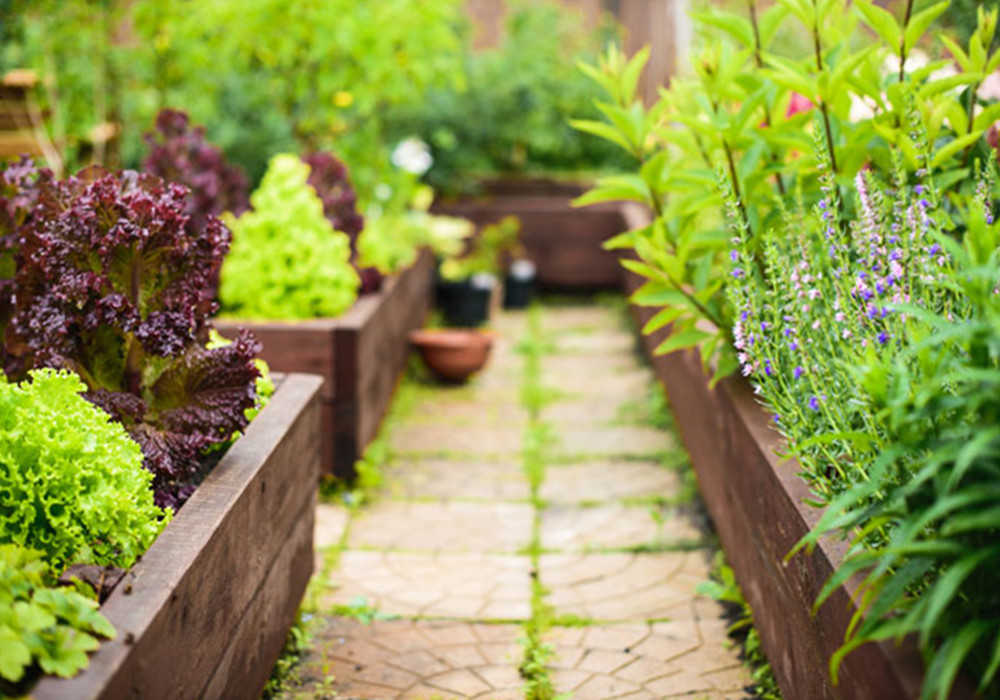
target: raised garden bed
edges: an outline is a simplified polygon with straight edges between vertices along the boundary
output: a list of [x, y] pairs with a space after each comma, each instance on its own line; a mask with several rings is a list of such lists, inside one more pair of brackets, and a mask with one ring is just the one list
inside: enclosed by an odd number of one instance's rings
[[131, 698], [160, 699], [258, 698], [281, 651], [314, 567], [313, 538], [319, 455], [319, 377], [292, 375], [282, 378], [272, 400], [225, 455], [144, 556], [121, 581], [100, 609], [117, 630], [117, 639], [103, 643], [84, 672], [70, 680], [46, 678], [31, 692], [34, 700], [78, 700]]
[[[777, 458], [782, 439], [769, 425], [769, 415], [757, 404], [748, 382], [734, 375], [711, 389], [696, 352], [679, 352], [657, 357], [652, 350], [667, 337], [668, 328], [642, 340], [657, 376], [666, 389], [683, 440], [697, 474], [701, 494], [714, 523], [727, 558], [751, 606], [763, 644], [786, 698], [857, 700], [890, 700], [919, 698], [924, 669], [918, 652], [907, 646], [901, 649], [890, 642], [865, 645], [847, 656], [839, 670], [839, 685], [833, 686], [828, 661], [841, 644], [848, 624], [856, 608], [851, 595], [857, 590], [853, 581], [841, 587], [813, 615], [811, 611], [818, 594], [845, 554], [846, 543], [826, 538], [813, 553], [800, 553], [786, 561], [786, 555], [817, 521], [821, 511], [806, 504], [811, 495], [796, 461]], [[643, 208], [623, 207], [623, 226], [630, 229], [643, 227], [649, 220]], [[640, 328], [657, 312], [654, 308], [631, 307]], [[642, 285], [642, 278], [627, 272], [624, 290], [630, 294]], [[973, 694], [967, 684], [957, 683], [952, 698], [971, 698]]]
[[422, 325], [432, 301], [434, 260], [426, 250], [409, 269], [386, 280], [380, 292], [361, 297], [349, 311], [339, 318], [289, 322], [265, 322], [218, 320], [215, 325], [224, 336], [234, 337], [239, 328], [250, 328], [263, 346], [262, 356], [276, 372], [306, 372], [321, 375], [324, 380], [320, 393], [322, 414], [321, 433], [323, 471], [351, 479], [355, 474], [355, 462], [376, 434], [407, 360], [409, 352], [408, 333]]
[[521, 241], [529, 258], [536, 264], [538, 285], [544, 289], [555, 291], [590, 291], [621, 288], [623, 271], [618, 262], [618, 254], [602, 249], [603, 242], [620, 232], [620, 216], [616, 204], [598, 205], [581, 209], [572, 207], [571, 201], [586, 191], [587, 186], [546, 180], [496, 180], [485, 182], [483, 196], [436, 202], [432, 210], [436, 213], [470, 219], [479, 227], [493, 223], [509, 215], [517, 216], [522, 222]]

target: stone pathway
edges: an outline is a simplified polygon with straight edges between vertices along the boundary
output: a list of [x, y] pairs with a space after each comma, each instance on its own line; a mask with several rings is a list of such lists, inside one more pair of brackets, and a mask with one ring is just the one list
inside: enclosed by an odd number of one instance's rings
[[[352, 512], [335, 506], [321, 505], [317, 533], [321, 574], [314, 586], [314, 647], [302, 661], [299, 684], [287, 691], [288, 698], [447, 700], [458, 698], [509, 700], [526, 698], [525, 682], [519, 671], [525, 656], [525, 623], [531, 618], [554, 652], [546, 667], [555, 692], [578, 700], [743, 699], [749, 679], [729, 641], [719, 605], [694, 591], [710, 574], [703, 532], [686, 512], [681, 477], [671, 466], [683, 461], [675, 435], [650, 425], [648, 397], [654, 378], [633, 356], [633, 337], [614, 310], [593, 306], [543, 307], [540, 322], [531, 327], [526, 314], [504, 314], [496, 325], [502, 336], [487, 371], [463, 388], [405, 385], [387, 429], [388, 454], [383, 483], [372, 502]], [[547, 396], [540, 409], [530, 413], [525, 402], [526, 364], [516, 346], [539, 328], [547, 346], [538, 374]], [[526, 472], [525, 442], [540, 431], [546, 435], [543, 475], [533, 483]]]

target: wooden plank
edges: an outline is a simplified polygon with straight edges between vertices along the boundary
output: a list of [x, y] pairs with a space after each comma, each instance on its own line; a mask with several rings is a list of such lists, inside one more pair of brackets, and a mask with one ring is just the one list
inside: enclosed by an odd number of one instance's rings
[[286, 544], [268, 573], [260, 589], [242, 617], [225, 653], [208, 685], [197, 697], [202, 700], [257, 700], [271, 673], [275, 659], [279, 657], [284, 647], [288, 630], [292, 625], [314, 569], [313, 531], [315, 526], [316, 499], [312, 498], [296, 520], [293, 531], [285, 539]]
[[[699, 487], [729, 561], [755, 614], [756, 625], [785, 697], [830, 700], [889, 700], [918, 698], [923, 670], [919, 655], [910, 647], [898, 648], [890, 644], [867, 644], [846, 657], [840, 669], [840, 683], [835, 687], [829, 674], [829, 659], [842, 643], [849, 620], [856, 608], [853, 602], [854, 582], [840, 588], [814, 615], [811, 608], [824, 584], [844, 557], [845, 543], [827, 539], [811, 554], [803, 552], [785, 562], [786, 553], [814, 526], [821, 513], [805, 503], [810, 495], [798, 462], [776, 458], [782, 440], [769, 424], [769, 417], [756, 402], [749, 386], [741, 377], [730, 377], [712, 391], [697, 354], [686, 351], [655, 357], [651, 351], [670, 334], [666, 328], [642, 339], [656, 374], [666, 388], [682, 438], [698, 477]], [[641, 207], [623, 207], [623, 231], [648, 224], [648, 215]], [[639, 329], [655, 314], [657, 309], [632, 307]], [[630, 294], [642, 284], [642, 278], [627, 272], [625, 291]], [[952, 698], [972, 698], [971, 687], [962, 681]]]
[[377, 433], [409, 356], [409, 333], [422, 325], [431, 305], [434, 263], [432, 256], [424, 251], [413, 266], [384, 289], [377, 304], [366, 307], [343, 318], [336, 331], [337, 381], [343, 391], [338, 392], [334, 407], [336, 431], [335, 447], [335, 474], [349, 478], [354, 476], [354, 464]]
[[[46, 679], [32, 692], [36, 700], [65, 700], [138, 697], [149, 700], [197, 698], [228, 652], [240, 623], [287, 544], [285, 539], [315, 496], [319, 464], [318, 421], [319, 377], [295, 374], [285, 378], [272, 400], [237, 442], [101, 608], [118, 632], [117, 639], [102, 644], [87, 670], [72, 680]], [[272, 636], [285, 620], [260, 620]], [[300, 591], [288, 590], [297, 604]]]
[[269, 365], [272, 371], [315, 374], [323, 377], [324, 381], [320, 396], [325, 400], [331, 400], [336, 396], [337, 388], [335, 372], [336, 362], [334, 351], [334, 333], [339, 323], [339, 319], [321, 319], [297, 321], [275, 321], [267, 322], [224, 318], [213, 320], [214, 326], [223, 337], [234, 339], [242, 328], [250, 329], [262, 346], [261, 356]]
[[594, 291], [604, 289], [620, 289], [624, 279], [617, 252], [603, 250], [603, 242], [619, 233], [621, 225], [620, 205], [614, 203], [597, 205], [580, 209], [573, 207], [570, 201], [584, 191], [583, 186], [540, 182], [534, 192], [531, 184], [520, 181], [515, 183], [490, 184], [490, 192], [487, 196], [435, 203], [434, 210], [438, 213], [467, 218], [480, 227], [493, 223], [509, 215], [518, 216], [522, 225], [521, 240], [527, 255], [537, 266], [538, 283], [542, 288], [557, 291]]
[[410, 268], [386, 280], [380, 292], [362, 297], [340, 318], [289, 322], [260, 322], [225, 319], [213, 322], [221, 334], [232, 339], [242, 327], [251, 330], [263, 346], [262, 356], [275, 371], [313, 373], [323, 377], [322, 400], [322, 471], [353, 479], [355, 461], [374, 436], [391, 399], [400, 374], [405, 367], [409, 351], [408, 334], [422, 324], [432, 302], [434, 260], [429, 252], [424, 251]]
[[0, 157], [8, 158], [11, 157], [18, 157], [23, 155], [35, 157], [44, 157], [43, 151], [35, 135], [32, 131], [13, 131], [0, 133]]

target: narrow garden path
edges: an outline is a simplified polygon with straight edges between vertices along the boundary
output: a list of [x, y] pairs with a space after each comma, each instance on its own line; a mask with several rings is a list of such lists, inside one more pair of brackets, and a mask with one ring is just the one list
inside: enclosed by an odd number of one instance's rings
[[467, 386], [451, 388], [409, 382], [402, 387], [384, 433], [368, 455], [382, 477], [368, 502], [351, 510], [323, 504], [319, 514], [320, 573], [311, 593], [313, 644], [287, 697], [530, 700], [563, 697], [587, 700], [674, 698], [743, 698], [749, 679], [729, 641], [719, 605], [694, 591], [709, 576], [710, 558], [691, 502], [693, 487], [685, 457], [655, 394], [653, 377], [633, 354], [634, 338], [616, 309], [592, 306], [544, 306], [527, 313], [504, 313], [495, 324], [501, 335], [488, 369]]

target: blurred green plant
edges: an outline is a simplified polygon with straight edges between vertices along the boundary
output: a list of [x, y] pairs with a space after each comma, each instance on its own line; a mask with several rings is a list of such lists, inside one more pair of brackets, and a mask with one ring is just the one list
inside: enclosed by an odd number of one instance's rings
[[188, 111], [193, 122], [206, 125], [207, 136], [256, 181], [262, 176], [269, 158], [276, 153], [334, 150], [348, 163], [364, 204], [373, 201], [378, 184], [388, 189], [393, 206], [399, 208], [409, 199], [413, 176], [393, 167], [383, 121], [388, 106], [422, 101], [427, 88], [462, 81], [460, 62], [464, 20], [459, 0], [416, 3], [405, 0], [328, 0], [322, 3], [288, 3], [275, 0], [206, 0], [195, 3], [168, 3], [152, 0], [13, 0], [9, 32], [12, 37], [0, 54], [0, 67], [32, 67], [43, 76], [42, 103], [50, 114], [48, 124], [72, 171], [88, 160], [87, 135], [95, 125], [108, 121], [121, 125], [120, 158], [127, 165], [137, 165], [145, 153], [141, 138], [163, 106]]
[[[868, 0], [781, 0], [762, 10], [755, 0], [747, 0], [745, 15], [710, 9], [694, 16], [701, 30], [713, 36], [693, 61], [694, 78], [675, 80], [648, 109], [638, 99], [637, 88], [649, 51], [628, 58], [611, 46], [597, 66], [580, 66], [606, 93], [599, 105], [603, 120], [574, 120], [575, 127], [619, 146], [639, 163], [632, 172], [604, 177], [577, 205], [629, 199], [647, 206], [655, 214], [650, 225], [614, 238], [607, 247], [634, 250], [639, 259], [623, 263], [648, 281], [633, 297], [638, 304], [664, 308], [643, 329], [648, 333], [672, 324], [673, 332], [657, 352], [697, 347], [716, 380], [737, 368], [731, 345], [732, 312], [725, 298], [728, 264], [725, 250], [731, 235], [725, 223], [727, 213], [733, 216], [758, 268], [764, 266], [761, 246], [765, 232], [779, 224], [788, 210], [802, 210], [821, 199], [819, 152], [829, 154], [839, 220], [851, 215], [854, 201], [841, 195], [853, 189], [854, 176], [864, 167], [888, 174], [894, 172], [894, 153], [899, 152], [908, 171], [926, 170], [943, 197], [946, 211], [954, 211], [973, 193], [972, 164], [994, 157], [984, 135], [1000, 114], [1000, 105], [976, 97], [983, 78], [1000, 67], [1000, 52], [991, 52], [997, 15], [980, 11], [977, 29], [964, 49], [943, 34], [942, 41], [957, 65], [942, 59], [909, 70], [913, 51], [949, 3], [939, 2], [900, 20]], [[798, 22], [812, 38], [813, 55], [792, 57], [782, 55], [774, 39], [786, 22]], [[920, 127], [914, 131], [909, 113], [915, 113]]]
[[495, 48], [475, 53], [467, 50], [460, 69], [461, 81], [427, 91], [423, 100], [406, 103], [391, 111], [387, 119], [394, 141], [415, 134], [429, 145], [433, 162], [423, 180], [446, 195], [474, 191], [483, 175], [591, 172], [628, 163], [612, 146], [580, 136], [566, 122], [572, 115], [598, 115], [592, 103], [598, 92], [574, 67], [575, 60], [594, 60], [605, 42], [619, 33], [609, 21], [594, 31], [583, 28], [578, 14], [550, 0], [518, 0], [507, 3], [509, 9], [502, 42]]
[[253, 319], [303, 319], [338, 316], [352, 306], [356, 298], [360, 280], [350, 261], [350, 244], [346, 234], [335, 231], [323, 211], [323, 203], [308, 182], [309, 168], [297, 155], [275, 155], [260, 186], [251, 196], [252, 210], [237, 219], [228, 214], [223, 215], [234, 234], [231, 249], [222, 266], [219, 293], [223, 312], [234, 317]]

